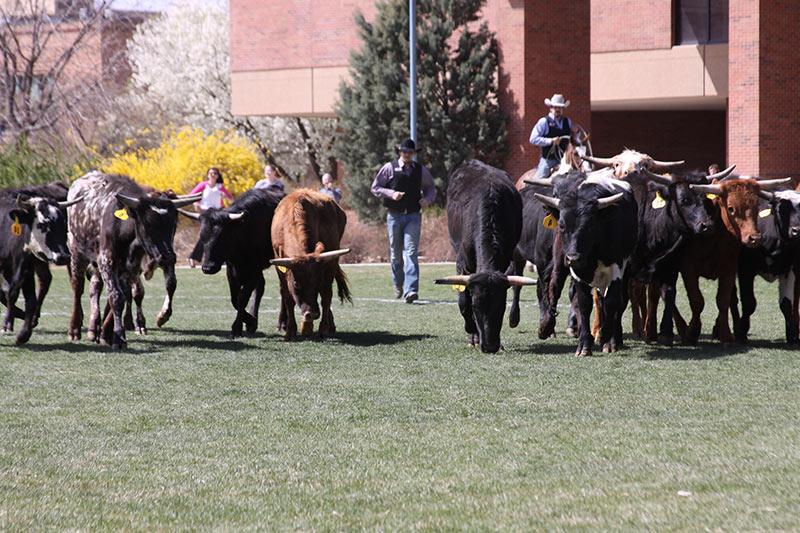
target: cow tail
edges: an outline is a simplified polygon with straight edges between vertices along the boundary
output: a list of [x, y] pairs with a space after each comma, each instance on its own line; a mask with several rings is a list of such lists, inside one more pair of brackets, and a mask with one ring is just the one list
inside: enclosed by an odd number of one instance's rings
[[347, 277], [341, 267], [337, 265], [335, 275], [335, 279], [337, 286], [338, 295], [342, 304], [346, 301], [352, 303], [352, 299], [348, 283]]

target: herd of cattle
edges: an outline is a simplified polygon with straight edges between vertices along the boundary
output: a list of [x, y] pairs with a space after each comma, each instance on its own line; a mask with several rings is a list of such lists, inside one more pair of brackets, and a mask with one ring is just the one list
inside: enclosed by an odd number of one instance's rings
[[[578, 335], [577, 355], [591, 355], [595, 341], [608, 353], [622, 347], [622, 316], [630, 301], [634, 333], [650, 342], [672, 344], [676, 327], [683, 343], [696, 344], [701, 331], [700, 314], [704, 305], [698, 278], [717, 279], [717, 318], [712, 334], [723, 343], [745, 342], [756, 303], [752, 284], [756, 275], [779, 282], [779, 306], [785, 318], [787, 343], [798, 343], [798, 307], [800, 251], [800, 193], [791, 189], [791, 179], [765, 180], [733, 176], [734, 166], [715, 174], [675, 171], [683, 162], [662, 162], [630, 149], [612, 158], [578, 157], [569, 149], [560, 168], [547, 180], [523, 175], [520, 190], [508, 174], [474, 159], [463, 163], [450, 177], [448, 187], [448, 228], [457, 259], [457, 274], [435, 281], [457, 287], [459, 306], [471, 343], [492, 354], [501, 348], [500, 336], [509, 287], [513, 291], [509, 322], [515, 328], [520, 320], [519, 295], [523, 285], [536, 285], [540, 315], [538, 335], [542, 340], [554, 335], [558, 301], [569, 276], [571, 280], [568, 331]], [[288, 194], [259, 190], [248, 191], [226, 208], [196, 213], [179, 209], [200, 199], [145, 189], [127, 177], [91, 172], [67, 187], [59, 183], [0, 191], [0, 300], [7, 307], [3, 331], [13, 331], [15, 318], [24, 320], [15, 342], [28, 342], [52, 280], [48, 264], [67, 265], [74, 295], [68, 334], [73, 341], [81, 338], [84, 315], [81, 301], [86, 280], [90, 281], [90, 313], [86, 338], [119, 349], [126, 347], [126, 329], [146, 333], [141, 275], [149, 278], [157, 267], [164, 273], [166, 296], [156, 321], [159, 327], [170, 319], [176, 285], [173, 241], [179, 213], [199, 222], [203, 273], [215, 274], [225, 267], [235, 319], [231, 327], [231, 337], [257, 331], [258, 308], [265, 289], [264, 270], [273, 264], [278, 271], [281, 299], [278, 326], [289, 339], [298, 334], [295, 307], [301, 308], [300, 335], [310, 335], [318, 318], [320, 336], [330, 336], [337, 331], [331, 309], [334, 281], [340, 301], [350, 301], [350, 289], [338, 259], [350, 250], [340, 248], [347, 215], [331, 198], [305, 188]], [[676, 308], [676, 281], [681, 273], [692, 313], [688, 325]], [[538, 281], [522, 275], [526, 264], [532, 264], [538, 274]], [[101, 313], [102, 288], [107, 288], [107, 300]], [[659, 325], [657, 311], [661, 299], [665, 305]], [[22, 291], [24, 310], [16, 305]]]

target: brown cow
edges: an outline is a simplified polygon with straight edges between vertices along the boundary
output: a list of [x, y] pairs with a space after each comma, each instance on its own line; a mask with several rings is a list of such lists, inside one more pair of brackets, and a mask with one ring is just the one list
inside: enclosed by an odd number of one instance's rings
[[684, 343], [697, 344], [701, 328], [700, 316], [704, 306], [704, 301], [699, 285], [699, 278], [718, 279], [716, 300], [718, 311], [715, 328], [719, 340], [724, 344], [736, 342], [729, 327], [728, 316], [738, 263], [738, 258], [741, 246], [756, 247], [761, 243], [761, 235], [757, 225], [759, 206], [758, 200], [760, 191], [784, 185], [789, 181], [785, 179], [757, 181], [749, 178], [736, 178], [709, 185], [689, 185], [692, 189], [711, 195], [720, 223], [716, 223], [714, 231], [702, 236], [695, 236], [689, 243], [681, 264], [681, 275], [687, 291], [692, 315], [688, 326], [676, 312], [676, 325]]
[[271, 228], [273, 249], [275, 258], [271, 262], [277, 267], [281, 292], [281, 308], [278, 328], [285, 330], [285, 339], [291, 339], [298, 333], [294, 313], [294, 306], [299, 304], [301, 312], [301, 334], [307, 336], [313, 333], [313, 321], [321, 317], [318, 334], [322, 337], [334, 334], [336, 329], [331, 308], [333, 280], [337, 283], [338, 295], [341, 301], [352, 301], [346, 277], [339, 265], [339, 257], [349, 252], [349, 249], [340, 249], [340, 242], [346, 226], [346, 215], [334, 200], [327, 196], [309, 189], [299, 189], [286, 196], [276, 209]]

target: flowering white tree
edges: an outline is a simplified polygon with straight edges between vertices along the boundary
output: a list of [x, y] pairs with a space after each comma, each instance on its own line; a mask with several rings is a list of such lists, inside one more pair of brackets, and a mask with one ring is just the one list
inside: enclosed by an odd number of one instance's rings
[[209, 131], [221, 128], [235, 128], [257, 144], [268, 161], [278, 166], [289, 178], [298, 179], [310, 173], [320, 179], [323, 172], [336, 169], [330, 148], [335, 129], [334, 119], [266, 118], [237, 117], [231, 113], [228, 23], [227, 3], [218, 5], [185, 0], [172, 6], [161, 16], [152, 18], [139, 26], [129, 44], [129, 58], [133, 70], [131, 91], [127, 105], [139, 108], [140, 112], [174, 125], [190, 125]]

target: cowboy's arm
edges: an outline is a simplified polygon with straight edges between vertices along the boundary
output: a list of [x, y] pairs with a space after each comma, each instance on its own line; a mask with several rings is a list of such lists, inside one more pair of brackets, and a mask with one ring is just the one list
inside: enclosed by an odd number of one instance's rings
[[371, 187], [371, 191], [373, 195], [379, 198], [387, 198], [392, 199], [393, 195], [395, 191], [386, 187], [388, 184], [393, 174], [392, 167], [392, 162], [386, 164], [379, 170], [374, 179]]
[[542, 117], [537, 122], [532, 131], [529, 140], [530, 144], [541, 147], [544, 146], [549, 146], [553, 144], [552, 138], [545, 137], [547, 130], [547, 122], [546, 118]]

